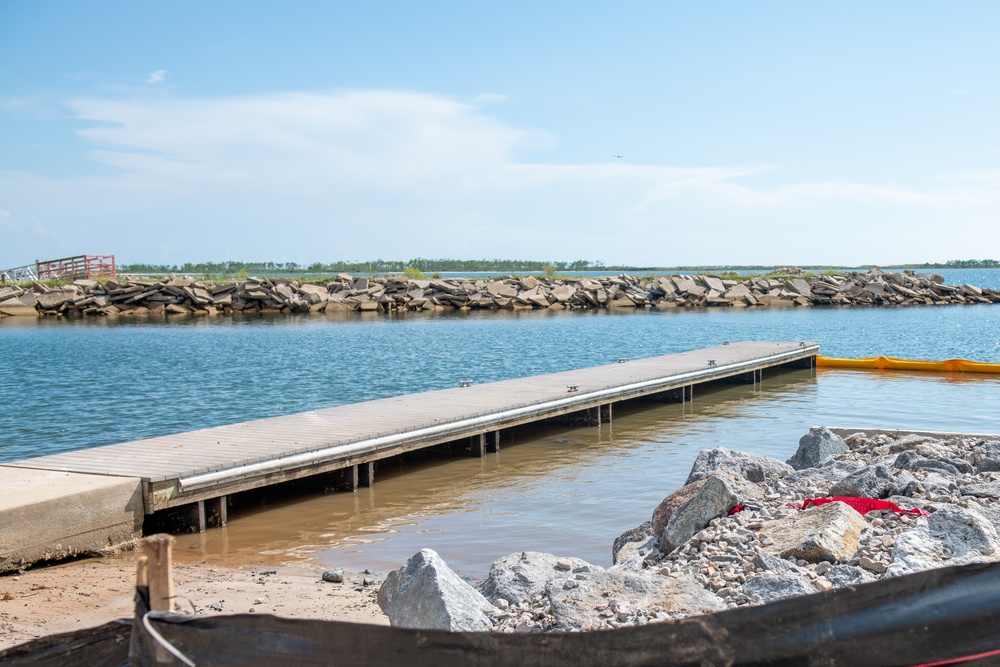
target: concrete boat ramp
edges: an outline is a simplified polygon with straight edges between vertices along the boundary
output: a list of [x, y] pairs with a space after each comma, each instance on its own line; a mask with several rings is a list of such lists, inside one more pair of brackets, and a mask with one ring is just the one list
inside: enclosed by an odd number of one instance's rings
[[814, 366], [819, 344], [808, 342], [739, 342], [664, 356], [616, 362], [600, 366], [478, 385], [458, 377], [458, 387], [359, 403], [0, 464], [0, 573], [41, 560], [98, 551], [140, 535], [145, 516], [169, 510], [185, 516], [187, 526], [195, 530], [226, 523], [227, 495], [293, 480], [313, 480], [320, 486], [351, 490], [374, 483], [377, 461], [420, 449], [443, 446], [476, 456], [499, 451], [505, 429], [545, 420], [583, 426], [611, 421], [615, 402], [637, 399], [674, 403], [695, 400], [697, 385], [714, 382], [760, 382], [768, 369]]

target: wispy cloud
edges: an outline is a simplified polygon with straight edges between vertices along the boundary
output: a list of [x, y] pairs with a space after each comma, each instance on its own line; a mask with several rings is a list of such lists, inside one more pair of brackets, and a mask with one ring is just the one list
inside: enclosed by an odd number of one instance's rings
[[[821, 247], [795, 243], [806, 230], [849, 230], [906, 256], [897, 259], [938, 258], [934, 231], [945, 224], [953, 233], [981, 233], [982, 219], [1000, 220], [1000, 198], [993, 173], [951, 175], [930, 188], [841, 180], [796, 181], [787, 171], [765, 163], [704, 166], [631, 164], [626, 158], [579, 164], [554, 164], [544, 159], [556, 139], [546, 131], [514, 126], [485, 111], [479, 99], [467, 102], [447, 96], [392, 90], [353, 90], [327, 93], [289, 93], [212, 98], [184, 98], [133, 93], [73, 100], [67, 105], [85, 127], [76, 132], [103, 168], [76, 178], [49, 179], [32, 173], [0, 173], [0, 202], [5, 209], [29, 211], [69, 245], [81, 245], [96, 232], [130, 250], [132, 258], [177, 262], [192, 259], [190, 242], [151, 241], [149, 228], [171, 229], [171, 238], [197, 240], [199, 258], [211, 247], [229, 247], [242, 257], [269, 251], [303, 260], [448, 254], [474, 256], [563, 256], [637, 263], [786, 262], [796, 256], [811, 262], [848, 262], [873, 256], [851, 233], [827, 234]], [[156, 246], [158, 257], [141, 255]], [[905, 249], [892, 241], [906, 237]]]
[[492, 93], [482, 93], [477, 95], [473, 98], [473, 102], [479, 104], [490, 104], [506, 102], [509, 99], [507, 95]]
[[167, 71], [162, 69], [151, 72], [146, 81], [146, 84], [155, 85], [161, 83], [166, 79]]

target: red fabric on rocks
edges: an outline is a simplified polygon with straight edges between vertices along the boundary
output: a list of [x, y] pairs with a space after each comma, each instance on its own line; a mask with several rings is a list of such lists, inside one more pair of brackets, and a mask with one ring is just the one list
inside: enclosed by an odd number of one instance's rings
[[818, 506], [833, 502], [842, 502], [850, 506], [863, 515], [875, 510], [890, 510], [897, 514], [907, 514], [915, 516], [929, 516], [928, 512], [918, 508], [913, 508], [906, 511], [893, 502], [869, 498], [835, 496], [824, 498], [806, 498], [801, 506], [794, 506], [798, 509], [805, 509], [810, 506]]

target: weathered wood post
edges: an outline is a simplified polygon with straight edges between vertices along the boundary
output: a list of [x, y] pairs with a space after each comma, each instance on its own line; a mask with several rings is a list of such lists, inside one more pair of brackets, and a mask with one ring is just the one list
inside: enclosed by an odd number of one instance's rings
[[173, 536], [166, 534], [157, 534], [144, 538], [143, 543], [146, 565], [146, 576], [149, 593], [150, 609], [154, 611], [172, 611], [174, 606], [174, 591], [172, 575], [171, 558], [172, 547], [175, 541]]

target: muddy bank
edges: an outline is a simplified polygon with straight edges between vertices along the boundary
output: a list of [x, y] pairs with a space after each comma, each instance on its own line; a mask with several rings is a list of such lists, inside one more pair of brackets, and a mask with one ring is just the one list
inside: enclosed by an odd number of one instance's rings
[[470, 310], [498, 310], [660, 308], [851, 306], [898, 306], [1000, 303], [1000, 291], [968, 285], [950, 286], [938, 274], [889, 273], [874, 269], [867, 272], [767, 279], [758, 277], [735, 280], [708, 275], [614, 276], [596, 278], [558, 279], [527, 276], [488, 280], [443, 279], [419, 280], [396, 277], [355, 278], [345, 274], [319, 285], [294, 280], [249, 278], [243, 281], [214, 283], [187, 278], [167, 278], [154, 282], [121, 277], [105, 282], [82, 280], [58, 288], [41, 285], [0, 287], [0, 316], [108, 316], [231, 315], [244, 312], [305, 313]]
[[[389, 623], [373, 599], [381, 579], [364, 584], [364, 579], [373, 577], [362, 572], [346, 572], [341, 583], [323, 581], [321, 568], [221, 563], [175, 563], [173, 569], [181, 613], [207, 614], [266, 613], [289, 618], [308, 618], [384, 624]], [[119, 556], [86, 560], [33, 569], [17, 575], [0, 577], [0, 650], [43, 636], [95, 626], [120, 618], [132, 618], [136, 568], [135, 555], [130, 553]]]

